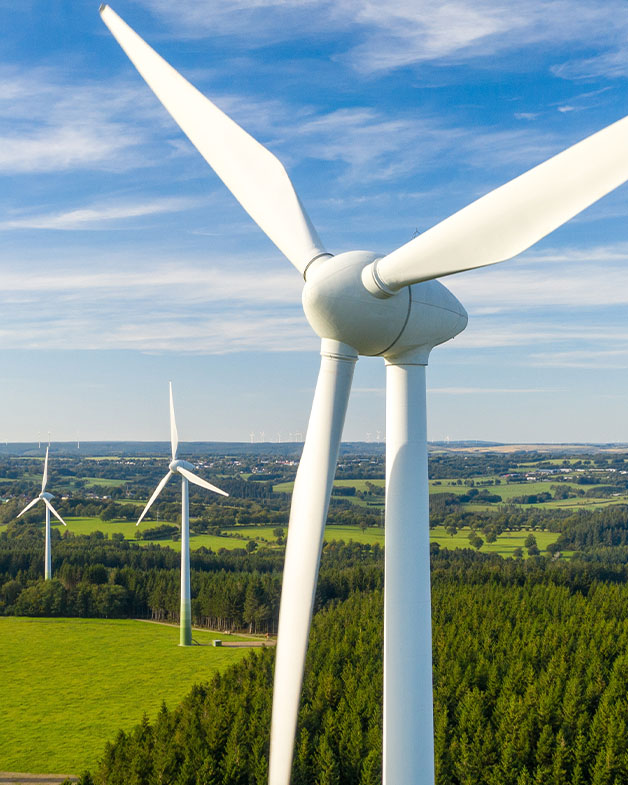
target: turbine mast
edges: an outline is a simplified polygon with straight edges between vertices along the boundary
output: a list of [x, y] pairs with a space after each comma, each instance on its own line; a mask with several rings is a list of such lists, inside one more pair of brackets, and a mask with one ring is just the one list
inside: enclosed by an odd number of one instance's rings
[[434, 785], [434, 764], [429, 521], [425, 367], [428, 358], [411, 353], [387, 360], [386, 433], [385, 602], [384, 625], [384, 688], [383, 785]]
[[49, 507], [46, 504], [45, 509], [45, 580], [50, 580], [52, 576], [51, 563], [51, 519]]
[[183, 475], [181, 479], [182, 497], [181, 551], [181, 593], [180, 616], [180, 646], [192, 646], [191, 610], [190, 567], [189, 528], [189, 490], [188, 481]]

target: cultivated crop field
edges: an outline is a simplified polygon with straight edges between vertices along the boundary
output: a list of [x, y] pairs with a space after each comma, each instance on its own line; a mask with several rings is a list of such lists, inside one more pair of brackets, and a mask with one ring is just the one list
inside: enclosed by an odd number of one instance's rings
[[105, 742], [114, 738], [118, 729], [130, 730], [141, 718], [144, 711], [152, 718], [157, 712], [163, 699], [172, 708], [182, 699], [194, 683], [208, 680], [214, 672], [244, 657], [248, 649], [213, 648], [212, 639], [243, 640], [239, 637], [194, 630], [193, 637], [203, 645], [184, 648], [178, 647], [179, 631], [175, 627], [133, 620], [26, 618], [1, 617], [0, 622], [0, 672], [3, 678], [0, 693], [0, 770], [39, 773], [80, 773], [86, 768], [92, 768], [103, 751]]

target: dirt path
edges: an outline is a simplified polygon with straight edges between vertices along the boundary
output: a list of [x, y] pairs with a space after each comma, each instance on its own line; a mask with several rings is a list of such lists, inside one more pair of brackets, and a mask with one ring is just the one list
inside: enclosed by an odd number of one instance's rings
[[0, 785], [59, 785], [67, 779], [77, 782], [78, 778], [74, 775], [54, 774], [37, 774], [9, 772], [0, 772]]

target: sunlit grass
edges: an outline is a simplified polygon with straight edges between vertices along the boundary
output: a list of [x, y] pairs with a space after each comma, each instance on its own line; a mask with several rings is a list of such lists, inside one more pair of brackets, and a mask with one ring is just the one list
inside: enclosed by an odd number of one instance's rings
[[0, 671], [3, 685], [0, 691], [0, 770], [40, 773], [48, 772], [77, 774], [96, 763], [107, 740], [113, 739], [119, 727], [129, 731], [140, 719], [144, 710], [152, 718], [164, 700], [172, 707], [181, 700], [194, 683], [208, 680], [215, 671], [244, 657], [247, 649], [213, 648], [212, 639], [226, 637], [212, 632], [194, 630], [193, 637], [205, 646], [178, 647], [179, 628], [132, 620], [23, 618], [2, 617], [0, 621]]

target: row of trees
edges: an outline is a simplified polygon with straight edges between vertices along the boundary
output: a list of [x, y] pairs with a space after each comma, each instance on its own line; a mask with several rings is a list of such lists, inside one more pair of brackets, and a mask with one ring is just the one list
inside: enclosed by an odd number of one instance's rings
[[[41, 573], [41, 542], [34, 536], [28, 539], [4, 537], [0, 542], [0, 613], [11, 615], [83, 617], [141, 617], [178, 622], [180, 605], [180, 578], [179, 555], [170, 550], [154, 547], [145, 548], [119, 540], [110, 541], [94, 537], [77, 537], [55, 543], [52, 581], [43, 581]], [[216, 553], [202, 549], [191, 554], [192, 606], [193, 623], [219, 630], [247, 629], [251, 632], [274, 632], [277, 626], [283, 553], [276, 551], [261, 551], [251, 555], [244, 550]], [[347, 596], [357, 588], [370, 589], [381, 585], [381, 566], [383, 555], [381, 549], [357, 544], [348, 546], [334, 543], [326, 546], [317, 596], [319, 606]]]

